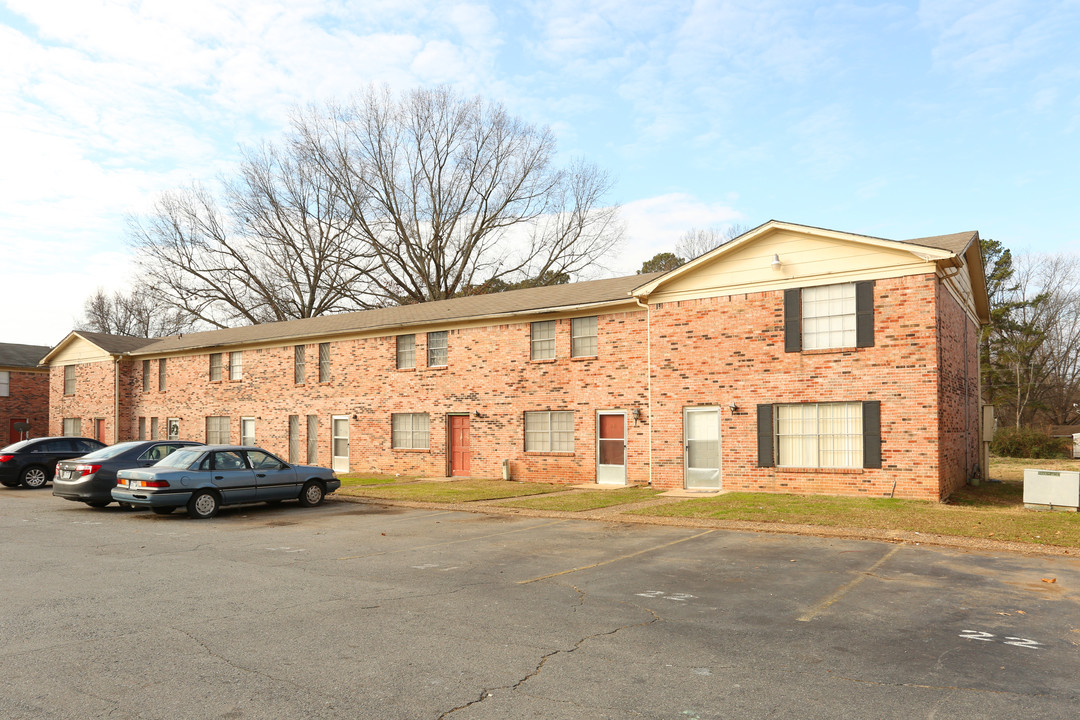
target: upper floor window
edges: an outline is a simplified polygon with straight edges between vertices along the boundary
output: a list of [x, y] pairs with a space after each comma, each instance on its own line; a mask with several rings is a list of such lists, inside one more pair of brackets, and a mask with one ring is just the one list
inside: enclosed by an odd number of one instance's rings
[[229, 353], [229, 379], [233, 381], [237, 381], [242, 379], [243, 369], [243, 353], [240, 351], [235, 351]]
[[555, 335], [556, 325], [555, 321], [542, 321], [531, 323], [531, 360], [555, 359], [556, 354], [556, 348]]
[[166, 358], [161, 358], [158, 362], [158, 388], [161, 393], [166, 391]]
[[802, 327], [803, 349], [811, 349], [845, 347], [854, 347], [856, 343], [856, 322], [855, 289], [854, 282], [845, 284], [806, 288], [802, 292]]
[[75, 365], [64, 366], [64, 395], [74, 395], [75, 393], [76, 382]]
[[222, 377], [222, 353], [213, 353], [209, 355], [209, 377], [210, 381], [221, 381]]
[[151, 362], [150, 360], [142, 360], [142, 388], [143, 392], [150, 392], [151, 388], [151, 376], [150, 372]]
[[330, 382], [330, 343], [319, 343], [319, 364], [318, 368], [319, 376], [319, 382]]
[[303, 384], [305, 381], [306, 370], [305, 345], [298, 345], [294, 347], [294, 382], [297, 384]]
[[439, 332], [431, 332], [427, 334], [427, 363], [428, 367], [443, 367], [448, 365], [448, 331], [441, 331]]
[[598, 355], [597, 324], [597, 316], [574, 318], [571, 323], [571, 357], [593, 357]]
[[430, 444], [429, 415], [425, 413], [393, 413], [392, 417], [392, 447], [398, 449], [429, 449]]
[[10, 395], [10, 375], [9, 371], [0, 371], [0, 395], [5, 397]]
[[785, 352], [796, 352], [803, 350], [838, 348], [874, 347], [874, 281], [857, 282], [786, 290], [784, 294]]
[[415, 334], [397, 336], [396, 341], [396, 369], [407, 369], [416, 367], [415, 356]]

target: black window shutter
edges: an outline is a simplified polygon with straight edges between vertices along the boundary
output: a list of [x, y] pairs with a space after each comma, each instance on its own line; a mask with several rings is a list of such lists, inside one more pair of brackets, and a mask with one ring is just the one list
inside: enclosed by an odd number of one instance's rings
[[769, 404], [758, 404], [757, 409], [758, 457], [758, 467], [774, 467], [773, 436], [773, 406]]
[[881, 451], [880, 401], [867, 401], [862, 403], [863, 421], [863, 468], [881, 468], [882, 464]]
[[785, 327], [784, 333], [785, 343], [785, 352], [801, 352], [801, 290], [797, 288], [785, 290], [784, 295], [784, 305]]
[[874, 281], [863, 281], [855, 283], [856, 297], [856, 347], [873, 347], [875, 343], [874, 336]]

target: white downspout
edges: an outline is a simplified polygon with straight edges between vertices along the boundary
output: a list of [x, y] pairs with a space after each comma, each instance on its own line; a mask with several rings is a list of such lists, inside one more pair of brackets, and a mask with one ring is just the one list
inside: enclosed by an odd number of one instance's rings
[[653, 484], [653, 442], [652, 429], [653, 425], [651, 375], [652, 370], [651, 353], [651, 314], [650, 307], [647, 303], [643, 304], [640, 298], [635, 295], [634, 299], [638, 306], [646, 310], [647, 340], [647, 365], [646, 369], [647, 389], [647, 416], [648, 426], [647, 430], [648, 444], [648, 481], [650, 488]]

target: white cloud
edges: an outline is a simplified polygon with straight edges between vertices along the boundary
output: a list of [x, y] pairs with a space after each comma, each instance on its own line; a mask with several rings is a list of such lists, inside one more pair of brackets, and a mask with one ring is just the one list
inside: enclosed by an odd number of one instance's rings
[[613, 275], [631, 274], [640, 269], [642, 263], [660, 252], [673, 252], [679, 237], [692, 228], [704, 229], [712, 226], [726, 227], [743, 221], [743, 215], [726, 202], [708, 202], [687, 193], [672, 193], [635, 200], [622, 206], [622, 219], [626, 222], [628, 230], [626, 242], [619, 250], [618, 257], [611, 258], [609, 265]]

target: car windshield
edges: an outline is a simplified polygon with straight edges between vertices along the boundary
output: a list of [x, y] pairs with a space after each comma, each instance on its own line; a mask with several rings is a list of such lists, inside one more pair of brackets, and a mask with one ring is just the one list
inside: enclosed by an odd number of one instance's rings
[[101, 448], [82, 456], [87, 459], [98, 460], [103, 460], [113, 458], [129, 450], [142, 444], [138, 442], [124, 442]]
[[22, 449], [28, 445], [32, 440], [23, 440], [7, 446], [2, 449], [0, 449], [0, 453], [13, 453], [18, 451]]
[[205, 451], [201, 449], [186, 449], [182, 448], [173, 452], [157, 462], [154, 467], [186, 468], [190, 466], [198, 460], [203, 455]]

